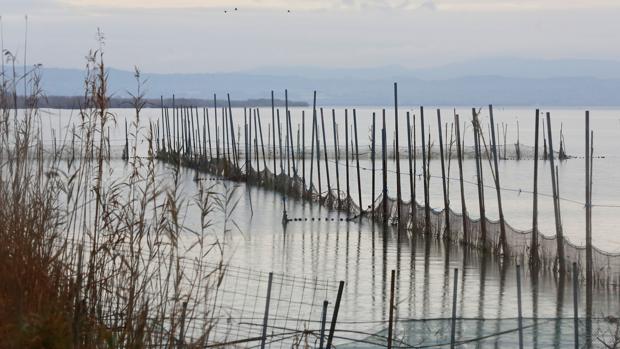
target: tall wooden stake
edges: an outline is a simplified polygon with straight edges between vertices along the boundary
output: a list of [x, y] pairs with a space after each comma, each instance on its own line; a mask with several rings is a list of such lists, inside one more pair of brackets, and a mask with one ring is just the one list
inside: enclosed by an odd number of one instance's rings
[[399, 137], [398, 114], [398, 94], [397, 83], [394, 83], [394, 92], [395, 128], [395, 156], [396, 162], [397, 196], [397, 210], [398, 212], [397, 217], [399, 225], [399, 234], [402, 227], [400, 225], [402, 214], [402, 198], [401, 177], [400, 166], [399, 143]]
[[463, 150], [461, 146], [461, 139], [460, 124], [459, 115], [455, 114], [454, 118], [457, 147], [458, 158], [459, 176], [460, 189], [461, 207], [462, 216], [463, 234], [463, 240], [465, 243], [469, 243], [468, 228], [468, 217], [466, 205], [464, 184], [463, 177], [463, 165], [462, 167]]
[[565, 270], [564, 239], [561, 219], [558, 186], [556, 175], [555, 162], [554, 160], [555, 156], [553, 148], [551, 119], [549, 111], [546, 114], [548, 135], [549, 151], [548, 157], [550, 162], [550, 167], [552, 183], [552, 188], [554, 205], [554, 209], [556, 228], [556, 242], [559, 265], [559, 272], [563, 274]]
[[490, 120], [493, 146], [492, 147], [493, 151], [494, 165], [494, 177], [497, 197], [498, 203], [498, 207], [500, 226], [500, 244], [502, 248], [502, 252], [505, 258], [507, 258], [509, 254], [509, 248], [507, 239], [506, 235], [505, 220], [503, 210], [502, 200], [501, 195], [501, 191], [500, 178], [498, 166], [498, 157], [496, 147], [497, 143], [496, 142], [494, 127], [493, 106], [489, 105]]
[[444, 205], [444, 216], [445, 222], [444, 233], [444, 237], [451, 239], [450, 235], [451, 231], [450, 226], [450, 207], [446, 180], [447, 182], [445, 169], [444, 152], [442, 128], [441, 114], [440, 109], [437, 109], [438, 132], [439, 134], [440, 157], [442, 177], [442, 182]]
[[364, 211], [362, 202], [361, 179], [360, 171], [359, 156], [358, 134], [357, 125], [356, 111], [357, 110], [353, 109], [354, 129], [355, 143], [356, 163], [357, 171], [358, 193], [359, 206], [361, 211]]
[[340, 197], [341, 189], [340, 191], [339, 170], [339, 153], [337, 137], [337, 129], [335, 109], [332, 109], [332, 122], [333, 132], [334, 148], [335, 156], [334, 154], [335, 162], [336, 179], [337, 189], [337, 198], [338, 202], [337, 203], [338, 207], [340, 207]]
[[532, 266], [534, 270], [537, 270], [540, 262], [539, 258], [538, 227], [538, 174], [539, 140], [539, 125], [540, 113], [539, 109], [536, 109], [535, 124], [535, 135], [534, 158], [534, 172], [533, 195], [533, 207], [532, 230], [532, 237], [530, 259], [530, 266]]

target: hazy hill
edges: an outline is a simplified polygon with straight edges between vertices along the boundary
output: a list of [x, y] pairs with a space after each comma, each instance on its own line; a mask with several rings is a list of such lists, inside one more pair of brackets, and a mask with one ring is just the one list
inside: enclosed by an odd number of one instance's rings
[[[194, 98], [212, 98], [214, 92], [224, 99], [228, 92], [234, 100], [269, 98], [271, 89], [276, 91], [276, 98], [283, 98], [283, 90], [288, 88], [290, 100], [311, 102], [313, 90], [318, 90], [318, 102], [322, 105], [379, 105], [392, 103], [392, 82], [399, 82], [400, 103], [414, 105], [478, 105], [482, 104], [521, 105], [606, 106], [620, 106], [620, 62], [588, 60], [534, 60], [503, 58], [497, 59], [475, 60], [436, 67], [412, 70], [396, 66], [365, 68], [331, 68], [309, 67], [261, 68], [248, 71], [224, 73], [168, 74], [142, 73], [147, 80], [146, 91], [148, 97], [170, 96], [174, 93], [177, 97]], [[43, 68], [43, 86], [48, 95], [81, 95], [84, 73], [76, 69]], [[133, 72], [109, 69], [110, 90], [116, 97], [125, 97], [128, 91], [135, 91]]]

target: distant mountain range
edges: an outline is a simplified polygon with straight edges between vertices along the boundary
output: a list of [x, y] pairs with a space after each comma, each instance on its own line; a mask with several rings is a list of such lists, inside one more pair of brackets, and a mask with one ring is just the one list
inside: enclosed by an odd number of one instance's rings
[[[620, 61], [586, 60], [544, 60], [497, 58], [470, 61], [422, 69], [409, 69], [398, 66], [389, 66], [365, 68], [269, 67], [230, 73], [163, 74], [142, 72], [142, 77], [147, 80], [145, 87], [147, 97], [154, 98], [176, 95], [175, 97], [209, 99], [216, 93], [222, 100], [229, 92], [232, 99], [239, 100], [270, 98], [270, 90], [276, 91], [276, 98], [284, 98], [284, 89], [288, 89], [290, 100], [312, 103], [313, 90], [317, 91], [317, 103], [321, 105], [388, 105], [393, 103], [393, 82], [399, 82], [399, 100], [402, 105], [482, 105], [491, 103], [500, 105], [593, 106], [620, 106]], [[77, 69], [43, 68], [43, 87], [47, 95], [73, 96], [82, 94], [84, 72]], [[109, 90], [117, 97], [127, 97], [127, 92], [137, 90], [133, 72], [114, 69], [109, 69]]]

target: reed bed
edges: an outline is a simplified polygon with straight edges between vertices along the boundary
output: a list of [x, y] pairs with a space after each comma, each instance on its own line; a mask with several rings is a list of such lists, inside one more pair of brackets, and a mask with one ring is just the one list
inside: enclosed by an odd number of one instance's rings
[[[112, 180], [109, 156], [109, 127], [116, 123], [115, 115], [110, 111], [103, 50], [89, 52], [78, 124], [70, 139], [62, 140], [51, 156], [43, 150], [40, 102], [44, 98], [37, 66], [16, 78], [13, 59], [13, 74], [3, 70], [0, 92], [0, 218], [0, 264], [0, 348], [90, 348], [203, 347], [217, 321], [209, 304], [203, 301], [216, 291], [226, 270], [220, 238], [233, 224], [215, 227], [213, 218], [223, 214], [227, 223], [235, 204], [233, 190], [218, 194], [210, 187], [201, 186], [195, 197], [187, 198], [180, 193], [179, 164], [173, 165], [163, 181], [155, 165], [152, 141], [153, 126], [141, 124], [140, 114], [145, 102], [140, 72], [136, 70], [136, 91], [131, 97], [135, 113], [130, 129], [131, 136], [126, 151], [129, 169], [123, 177]], [[184, 225], [183, 213], [190, 204], [200, 207], [200, 229], [190, 229]], [[145, 134], [149, 147], [149, 155], [143, 158], [136, 155], [137, 140]], [[28, 88], [24, 106], [18, 109], [18, 87], [21, 83]], [[71, 149], [75, 156], [62, 156], [77, 138], [79, 146]], [[184, 340], [187, 327], [193, 329], [192, 341]]]

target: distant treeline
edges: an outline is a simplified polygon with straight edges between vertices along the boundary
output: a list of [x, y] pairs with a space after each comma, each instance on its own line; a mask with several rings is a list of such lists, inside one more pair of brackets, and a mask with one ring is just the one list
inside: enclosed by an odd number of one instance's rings
[[[67, 109], [78, 109], [84, 106], [84, 97], [80, 96], [48, 96], [37, 101], [40, 108]], [[206, 99], [186, 98], [175, 98], [174, 105], [181, 107], [213, 107], [215, 101]], [[231, 107], [271, 107], [271, 99], [249, 99], [247, 100], [231, 100]], [[130, 98], [120, 98], [114, 97], [109, 99], [109, 108], [133, 108], [133, 100]], [[155, 98], [144, 98], [145, 108], [161, 108], [161, 99]], [[292, 101], [288, 101], [289, 107], [306, 107], [310, 105], [306, 102]], [[172, 98], [163, 98], [164, 106], [170, 107], [174, 104]], [[228, 107], [228, 101], [217, 99], [217, 107]], [[274, 103], [276, 107], [284, 107], [285, 101], [280, 99], [275, 99]], [[19, 97], [17, 103], [19, 107], [23, 107], [23, 97]]]

